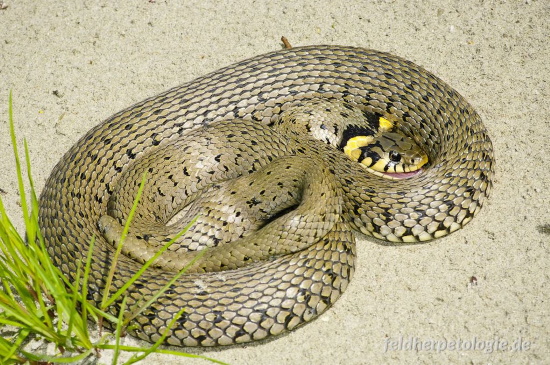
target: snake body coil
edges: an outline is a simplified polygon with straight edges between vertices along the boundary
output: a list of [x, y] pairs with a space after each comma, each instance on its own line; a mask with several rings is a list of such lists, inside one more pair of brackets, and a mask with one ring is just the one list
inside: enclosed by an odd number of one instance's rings
[[[324, 312], [345, 290], [351, 278], [355, 260], [354, 230], [385, 240], [400, 242], [424, 241], [440, 237], [463, 227], [481, 209], [492, 185], [493, 165], [492, 144], [478, 115], [458, 93], [430, 73], [412, 63], [395, 56], [371, 50], [336, 46], [313, 46], [283, 50], [245, 60], [148, 99], [114, 115], [81, 138], [55, 167], [40, 198], [40, 223], [50, 255], [65, 274], [73, 278], [78, 262], [84, 260], [91, 237], [96, 237], [89, 289], [89, 300], [100, 302], [118, 231], [116, 226], [124, 222], [143, 172], [151, 175], [123, 255], [117, 263], [113, 289], [120, 288], [167, 239], [198, 213], [200, 221], [128, 290], [128, 305], [150, 297], [179, 270], [193, 251], [209, 247], [204, 257], [134, 321], [134, 335], [155, 342], [180, 308], [186, 308], [165, 342], [186, 347], [226, 345], [262, 339], [292, 329]], [[291, 115], [308, 103], [322, 100], [351, 110], [337, 113], [346, 121], [350, 114], [379, 115], [392, 122], [395, 130], [417, 143], [429, 156], [429, 165], [411, 179], [390, 180], [371, 174], [327, 141], [310, 138], [302, 132], [311, 128], [308, 124], [299, 126]], [[335, 123], [333, 136], [340, 135], [347, 126]], [[288, 115], [289, 124], [279, 126], [282, 115]], [[116, 315], [120, 304], [114, 304], [109, 310]]]

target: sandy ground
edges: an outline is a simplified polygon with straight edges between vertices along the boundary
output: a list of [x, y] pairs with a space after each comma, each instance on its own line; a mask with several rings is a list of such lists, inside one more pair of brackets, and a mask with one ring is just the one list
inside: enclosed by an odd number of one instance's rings
[[[276, 340], [258, 344], [213, 350], [189, 349], [192, 353], [207, 355], [234, 364], [309, 364], [426, 363], [480, 364], [499, 363], [528, 364], [550, 362], [550, 291], [549, 282], [550, 204], [548, 159], [550, 134], [550, 45], [550, 4], [544, 0], [520, 1], [407, 0], [385, 1], [317, 1], [177, 1], [171, 0], [77, 1], [5, 0], [6, 9], [0, 11], [0, 189], [7, 208], [21, 228], [14, 164], [8, 135], [7, 104], [9, 90], [13, 90], [16, 127], [19, 140], [28, 139], [36, 185], [40, 190], [54, 165], [80, 136], [113, 113], [154, 94], [244, 58], [281, 48], [280, 35], [288, 36], [293, 45], [336, 44], [359, 46], [392, 52], [426, 67], [462, 93], [482, 116], [493, 140], [497, 160], [495, 185], [490, 202], [470, 225], [449, 237], [419, 246], [385, 247], [363, 238], [358, 247], [358, 266], [354, 280], [340, 301], [318, 320]], [[181, 358], [152, 356], [148, 363], [182, 363]], [[411, 342], [425, 347], [411, 352]], [[430, 343], [440, 346], [439, 350], [429, 349]], [[108, 363], [107, 353], [98, 363]]]

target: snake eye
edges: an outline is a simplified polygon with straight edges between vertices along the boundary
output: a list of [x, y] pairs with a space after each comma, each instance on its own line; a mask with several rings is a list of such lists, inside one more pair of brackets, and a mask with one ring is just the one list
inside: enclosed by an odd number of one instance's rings
[[392, 162], [399, 162], [401, 159], [401, 154], [399, 152], [395, 151], [390, 151], [389, 153], [389, 157]]

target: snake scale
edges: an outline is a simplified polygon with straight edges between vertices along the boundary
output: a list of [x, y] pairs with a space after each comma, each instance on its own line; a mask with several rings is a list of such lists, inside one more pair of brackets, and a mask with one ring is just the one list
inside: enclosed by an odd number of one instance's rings
[[[121, 287], [157, 249], [198, 214], [198, 222], [128, 289], [128, 306], [151, 296], [179, 270], [195, 252], [209, 246], [205, 256], [132, 322], [132, 335], [155, 342], [180, 308], [186, 308], [164, 342], [180, 346], [219, 346], [259, 340], [288, 331], [320, 315], [340, 297], [353, 275], [356, 251], [354, 230], [386, 241], [413, 242], [435, 239], [461, 228], [477, 214], [489, 195], [494, 167], [492, 145], [479, 116], [459, 94], [438, 78], [410, 61], [383, 52], [343, 46], [309, 46], [281, 50], [245, 60], [169, 90], [119, 112], [88, 132], [67, 152], [51, 173], [41, 196], [39, 218], [48, 251], [61, 271], [73, 279], [77, 264], [85, 259], [91, 237], [95, 238], [88, 299], [99, 303], [114, 251], [113, 242], [128, 213], [144, 171], [149, 178], [115, 273], [112, 291]], [[371, 174], [328, 141], [341, 135], [351, 114], [381, 116], [392, 122], [395, 131], [411, 139], [426, 152], [430, 162], [415, 177], [392, 180]], [[342, 119], [328, 128], [309, 107], [326, 103], [332, 107], [323, 107], [330, 114], [333, 106]], [[308, 134], [315, 123], [321, 132], [331, 129], [332, 137], [311, 138]], [[296, 113], [312, 118], [300, 126]], [[108, 310], [116, 315], [121, 303], [114, 303]], [[280, 123], [283, 114], [290, 123]]]

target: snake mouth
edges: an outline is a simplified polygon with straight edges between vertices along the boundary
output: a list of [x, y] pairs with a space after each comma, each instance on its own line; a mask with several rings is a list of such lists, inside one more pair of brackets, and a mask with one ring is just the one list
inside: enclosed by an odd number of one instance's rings
[[414, 171], [406, 172], [392, 173], [388, 173], [386, 172], [382, 173], [384, 177], [397, 180], [400, 179], [406, 179], [414, 177], [418, 175], [422, 172], [422, 168], [419, 169]]

